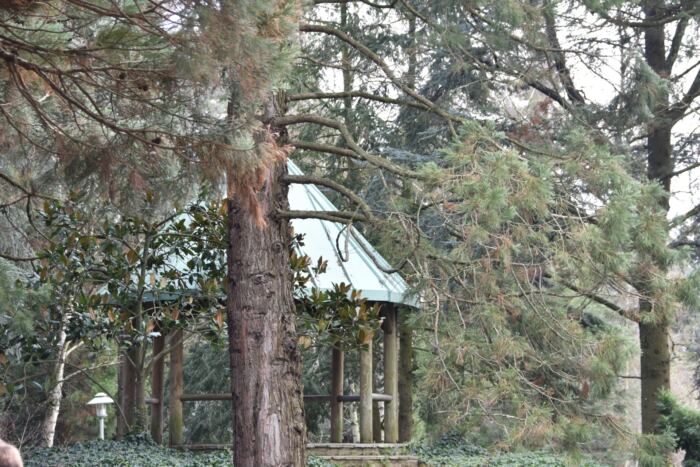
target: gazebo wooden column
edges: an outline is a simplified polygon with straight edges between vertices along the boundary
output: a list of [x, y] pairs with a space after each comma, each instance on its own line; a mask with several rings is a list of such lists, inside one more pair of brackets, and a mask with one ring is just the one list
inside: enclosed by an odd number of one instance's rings
[[398, 442], [399, 434], [399, 420], [398, 409], [399, 405], [398, 388], [398, 362], [397, 313], [396, 308], [392, 303], [388, 303], [383, 306], [384, 320], [382, 325], [384, 333], [384, 393], [392, 397], [391, 401], [384, 402], [384, 442], [389, 443], [394, 443]]
[[407, 314], [402, 313], [399, 318], [400, 325], [399, 334], [399, 374], [398, 378], [399, 382], [398, 386], [399, 410], [399, 442], [410, 442], [412, 437], [413, 418], [413, 332], [407, 321]]
[[183, 365], [184, 354], [183, 343], [183, 329], [177, 329], [171, 334], [170, 343], [171, 348], [170, 353], [170, 383], [169, 392], [170, 396], [169, 405], [169, 445], [172, 446], [183, 444], [184, 439], [183, 434], [184, 430], [183, 407], [181, 398], [183, 393], [184, 380]]
[[360, 399], [359, 406], [360, 441], [363, 443], [373, 443], [373, 437], [372, 382], [372, 339], [360, 350], [359, 362], [360, 370]]
[[336, 443], [342, 442], [343, 432], [343, 403], [339, 398], [343, 396], [344, 368], [344, 355], [343, 351], [338, 344], [332, 349], [332, 358], [331, 367], [332, 371], [331, 406], [331, 442]]
[[[380, 411], [380, 403], [375, 396], [373, 392], [372, 403], [372, 415], [373, 437], [373, 441], [376, 443], [382, 443], [382, 423]], [[373, 370], [372, 379], [373, 390], [379, 387], [377, 376], [377, 372]]]

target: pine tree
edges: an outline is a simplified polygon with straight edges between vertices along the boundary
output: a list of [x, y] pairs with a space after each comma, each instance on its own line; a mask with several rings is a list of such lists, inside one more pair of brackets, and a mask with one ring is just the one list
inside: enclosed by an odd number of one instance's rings
[[[594, 38], [561, 46], [563, 26], [574, 32], [596, 27], [595, 16], [612, 22], [616, 17], [603, 11], [607, 6], [572, 5], [566, 12], [563, 4], [416, 2], [327, 5], [322, 1], [302, 27], [307, 57], [299, 84], [302, 90], [288, 95], [298, 113], [323, 113], [286, 118], [287, 123], [315, 125], [296, 130], [291, 144], [307, 153], [308, 167], [358, 191], [391, 224], [381, 236], [378, 219], [362, 224], [402, 265], [413, 229], [420, 234], [410, 256], [411, 276], [437, 306], [430, 320], [439, 328], [426, 342], [434, 349], [434, 359], [427, 361], [431, 386], [438, 374], [444, 383], [434, 398], [436, 413], [454, 412], [454, 422], [468, 420], [464, 410], [491, 418], [496, 426], [521, 426], [520, 441], [546, 440], [550, 428], [581, 437], [581, 415], [592, 421], [606, 420], [604, 405], [593, 403], [611, 394], [625, 352], [615, 327], [597, 325], [598, 320], [611, 321], [610, 312], [663, 331], [682, 286], [666, 279], [664, 271], [675, 254], [666, 247], [664, 212], [653, 207], [667, 195], [636, 182], [625, 171], [638, 149], [622, 142], [634, 142], [642, 122], [630, 118], [629, 103], [640, 88], [632, 67], [622, 67], [625, 87], [609, 110], [588, 100], [568, 62], [580, 56], [593, 65], [603, 60]], [[693, 45], [682, 40], [693, 8], [687, 6], [670, 10], [660, 22], [680, 25], [670, 61]], [[338, 171], [333, 161], [340, 155], [367, 161]], [[629, 292], [642, 295], [641, 310], [619, 304]], [[379, 174], [364, 155], [383, 155], [390, 161]], [[632, 18], [636, 6], [624, 3], [608, 7]], [[324, 80], [342, 69], [342, 91]], [[423, 168], [416, 174], [394, 170], [398, 164]], [[625, 63], [641, 35], [625, 43]], [[526, 108], [502, 103], [526, 98], [534, 95]], [[651, 30], [631, 20], [621, 27]], [[646, 96], [656, 96], [658, 91], [647, 80]], [[319, 140], [332, 141], [341, 133], [340, 145], [322, 144]], [[553, 363], [551, 355], [571, 356]], [[420, 39], [406, 40], [406, 30]], [[644, 308], [653, 302], [653, 314]], [[608, 428], [620, 431], [616, 421]]]
[[[587, 3], [543, 2], [537, 5], [512, 3], [506, 8], [495, 6], [469, 7], [459, 12], [461, 20], [473, 27], [477, 36], [491, 45], [488, 56], [470, 58], [471, 63], [492, 75], [507, 80], [515, 79], [546, 97], [555, 109], [550, 118], [566, 113], [580, 122], [581, 127], [593, 132], [595, 140], [615, 152], [626, 155], [632, 167], [645, 166], [639, 177], [663, 188], [657, 201], [648, 207], [651, 223], [645, 228], [668, 231], [670, 226], [659, 222], [668, 215], [672, 178], [695, 167], [695, 159], [684, 161], [685, 167], [675, 168], [683, 159], [683, 146], [695, 144], [692, 136], [673, 129], [692, 112], [693, 103], [700, 93], [700, 74], [690, 74], [688, 79], [681, 76], [692, 72], [692, 63], [684, 64], [684, 57], [692, 56], [695, 50], [692, 32], [696, 27], [697, 10], [690, 3], [646, 2]], [[640, 252], [638, 268], [625, 279], [641, 296], [638, 321], [640, 330], [643, 432], [656, 433], [658, 414], [657, 393], [670, 385], [670, 355], [668, 333], [674, 307], [660, 287], [671, 266], [672, 253], [662, 245], [646, 243]], [[620, 84], [611, 88], [607, 107], [601, 107], [598, 96], [587, 97], [580, 87], [585, 79], [586, 68], [594, 74], [613, 64], [606, 54], [615, 56], [620, 68], [616, 75]], [[692, 209], [671, 223], [676, 226], [692, 219], [697, 209]], [[530, 134], [515, 134], [518, 143], [528, 143]], [[554, 127], [551, 131], [551, 138], [561, 138]], [[672, 242], [674, 246], [682, 245], [684, 240]], [[535, 141], [542, 143], [541, 130]], [[597, 40], [593, 36], [610, 38]], [[463, 56], [456, 47], [455, 54]]]

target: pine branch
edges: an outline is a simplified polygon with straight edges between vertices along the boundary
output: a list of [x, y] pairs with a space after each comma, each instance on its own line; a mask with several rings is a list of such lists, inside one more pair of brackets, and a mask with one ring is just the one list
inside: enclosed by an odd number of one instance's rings
[[695, 162], [697, 163], [690, 164], [690, 165], [664, 176], [662, 179], [663, 180], [675, 177], [675, 176], [680, 175], [684, 173], [694, 169], [700, 167], [700, 162]]
[[682, 43], [689, 20], [689, 16], [684, 16], [686, 17], [681, 18], [676, 28], [669, 51], [666, 58], [665, 65], [668, 70], [672, 70], [673, 67], [677, 59]]
[[390, 104], [413, 107], [422, 110], [426, 110], [430, 111], [430, 109], [424, 105], [416, 102], [398, 99], [394, 99], [383, 96], [360, 91], [352, 91], [348, 92], [335, 92], [331, 93], [315, 92], [292, 94], [287, 96], [287, 101], [295, 101], [320, 99], [331, 99], [347, 97], [356, 97]]
[[696, 248], [700, 248], [700, 240], [676, 240], [666, 245], [669, 247], [667, 248], [676, 249], [685, 246], [690, 246]]
[[585, 99], [575, 86], [571, 77], [570, 71], [566, 63], [565, 57], [558, 39], [553, 9], [555, 8], [548, 0], [543, 10], [543, 14], [545, 21], [545, 28], [547, 37], [550, 45], [554, 50], [552, 54], [554, 58], [555, 67], [561, 81], [570, 100], [575, 103], [584, 103]]
[[367, 162], [377, 167], [387, 170], [400, 176], [418, 179], [423, 177], [416, 172], [402, 167], [382, 157], [368, 153], [357, 144], [344, 123], [331, 119], [317, 115], [309, 114], [302, 114], [298, 115], [291, 115], [278, 117], [273, 120], [274, 125], [283, 126], [304, 123], [311, 123], [336, 129], [340, 132], [350, 149], [356, 154], [358, 158]]
[[452, 134], [456, 136], [456, 133], [453, 127], [453, 122], [460, 120], [458, 118], [443, 110], [431, 101], [406, 84], [394, 74], [391, 68], [384, 60], [367, 46], [359, 42], [347, 34], [341, 31], [327, 26], [315, 24], [300, 24], [300, 31], [305, 32], [317, 32], [332, 35], [351, 46], [364, 55], [377, 65], [382, 70], [389, 80], [406, 94], [425, 106], [433, 112], [445, 119], [450, 127]]
[[592, 10], [592, 13], [596, 14], [606, 21], [617, 26], [633, 28], [651, 28], [661, 26], [681, 19], [687, 16], [695, 16], [699, 10], [693, 7], [692, 2], [689, 2], [684, 5], [679, 5], [673, 8], [669, 8], [662, 14], [655, 17], [647, 18], [643, 21], [633, 21], [621, 19], [613, 17], [602, 11]]

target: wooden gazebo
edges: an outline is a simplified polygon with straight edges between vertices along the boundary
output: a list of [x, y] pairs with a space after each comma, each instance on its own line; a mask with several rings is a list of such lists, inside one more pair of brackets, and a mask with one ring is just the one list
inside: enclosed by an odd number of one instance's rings
[[[331, 289], [334, 284], [343, 282], [362, 292], [362, 296], [370, 302], [379, 304], [383, 319], [382, 334], [384, 390], [380, 394], [374, 386], [377, 369], [373, 368], [372, 342], [359, 351], [359, 394], [347, 394], [344, 383], [344, 351], [339, 348], [332, 348], [330, 394], [318, 395], [304, 395], [305, 403], [328, 403], [330, 407], [330, 443], [343, 443], [343, 403], [359, 403], [359, 421], [360, 443], [396, 444], [410, 441], [412, 429], [412, 335], [409, 327], [401, 328], [401, 315], [418, 306], [405, 282], [359, 232], [352, 227], [324, 220], [310, 218], [292, 220], [295, 232], [305, 234], [303, 253], [314, 259], [322, 256], [329, 263], [326, 272], [319, 276], [312, 276], [313, 285], [321, 289]], [[220, 447], [213, 445], [184, 445], [183, 402], [209, 400], [231, 400], [231, 394], [183, 394], [183, 340], [181, 330], [170, 335], [169, 438], [169, 445], [203, 449]], [[292, 184], [288, 190], [291, 209], [309, 211], [333, 211], [337, 209], [315, 185]], [[163, 440], [164, 361], [161, 357], [152, 365], [151, 430], [154, 441]], [[153, 355], [160, 355], [165, 347], [164, 337], [160, 337], [154, 340]], [[301, 175], [299, 168], [289, 161], [289, 174]], [[383, 404], [383, 422], [380, 418], [379, 404]], [[342, 252], [337, 251], [340, 244]]]

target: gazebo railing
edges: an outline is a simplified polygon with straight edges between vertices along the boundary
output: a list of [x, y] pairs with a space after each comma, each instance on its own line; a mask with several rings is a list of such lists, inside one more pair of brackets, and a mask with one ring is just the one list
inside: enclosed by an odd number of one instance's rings
[[[384, 393], [374, 393], [372, 341], [366, 343], [359, 352], [359, 394], [344, 394], [344, 351], [337, 347], [333, 348], [331, 364], [331, 394], [305, 395], [304, 400], [309, 403], [330, 403], [330, 442], [335, 443], [343, 442], [343, 403], [359, 403], [359, 425], [360, 443], [395, 443], [407, 441], [411, 436], [399, 436], [399, 403], [401, 398], [403, 416], [410, 424], [411, 398], [405, 395], [410, 392], [410, 385], [398, 386], [399, 360], [397, 310], [393, 304], [382, 303], [383, 323], [383, 359]], [[212, 393], [194, 394], [184, 393], [184, 387], [182, 330], [175, 330], [171, 336], [170, 362], [169, 407], [169, 438], [171, 446], [185, 446], [184, 435], [183, 403], [193, 401], [217, 401], [232, 400], [232, 393]], [[152, 380], [152, 421], [151, 430], [154, 439], [160, 441], [162, 437], [164, 388], [163, 383], [163, 357], [154, 362]], [[383, 426], [379, 419], [378, 403], [384, 403], [384, 421]], [[411, 369], [411, 353], [406, 351], [408, 362], [402, 362], [402, 368]]]

